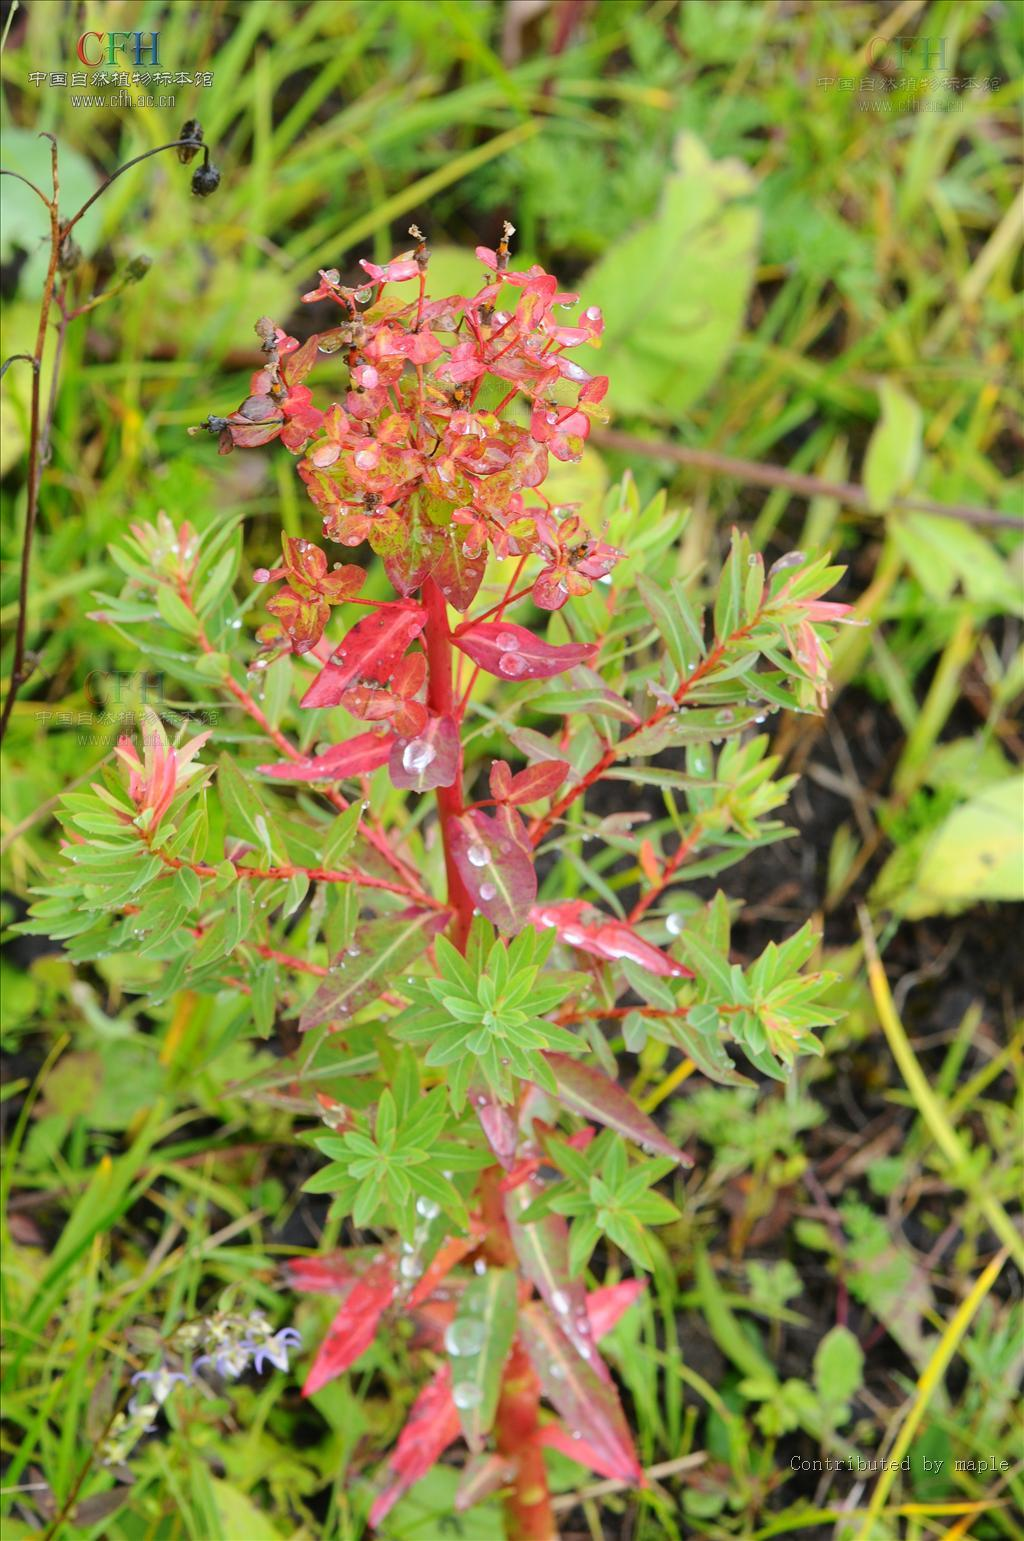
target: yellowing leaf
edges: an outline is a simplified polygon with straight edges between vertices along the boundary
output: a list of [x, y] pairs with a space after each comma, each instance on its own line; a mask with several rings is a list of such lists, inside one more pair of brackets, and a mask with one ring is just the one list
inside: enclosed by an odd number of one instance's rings
[[1017, 775], [990, 786], [950, 814], [926, 848], [905, 911], [912, 918], [991, 900], [1024, 901], [1024, 776]]

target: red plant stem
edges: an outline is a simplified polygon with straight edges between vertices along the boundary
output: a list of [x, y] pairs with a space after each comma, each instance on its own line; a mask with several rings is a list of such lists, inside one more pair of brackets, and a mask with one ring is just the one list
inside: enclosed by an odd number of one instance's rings
[[[453, 688], [451, 640], [444, 597], [433, 579], [429, 578], [423, 583], [422, 598], [427, 614], [424, 637], [428, 662], [428, 709], [435, 715], [457, 717], [457, 726], [461, 727], [461, 717], [455, 711]], [[462, 754], [460, 746], [456, 775], [452, 786], [436, 788], [437, 802], [444, 851], [448, 891], [448, 903], [455, 913], [452, 929], [452, 942], [460, 951], [464, 950], [472, 918], [474, 902], [455, 863], [448, 822], [463, 812], [462, 789]]]
[[557, 1541], [557, 1531], [551, 1506], [543, 1449], [537, 1441], [540, 1388], [538, 1378], [521, 1343], [516, 1339], [506, 1364], [496, 1419], [496, 1435], [499, 1452], [515, 1467], [515, 1476], [504, 1503], [506, 1541]]
[[676, 849], [666, 861], [657, 882], [643, 892], [632, 908], [628, 917], [629, 923], [635, 923], [661, 894], [671, 881], [677, 870], [697, 844], [702, 833], [701, 825], [697, 821], [688, 834], [681, 839]]

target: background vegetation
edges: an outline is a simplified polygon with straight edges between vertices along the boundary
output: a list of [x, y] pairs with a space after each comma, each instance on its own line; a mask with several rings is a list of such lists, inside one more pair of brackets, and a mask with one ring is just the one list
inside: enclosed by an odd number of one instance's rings
[[[1021, 1193], [1019, 953], [1009, 900], [1020, 895], [1020, 487], [1012, 483], [1022, 407], [1012, 284], [1020, 253], [1020, 12], [1008, 4], [509, 0], [372, 0], [126, 5], [101, 8], [37, 3], [13, 8], [3, 53], [3, 165], [43, 176], [46, 129], [58, 135], [69, 206], [121, 160], [168, 140], [197, 115], [224, 174], [218, 196], [198, 205], [170, 156], [126, 174], [80, 230], [95, 293], [111, 288], [141, 254], [151, 271], [67, 332], [34, 566], [28, 631], [39, 660], [4, 743], [5, 920], [17, 920], [55, 852], [54, 797], [109, 756], [123, 717], [147, 699], [170, 711], [188, 704], [129, 639], [88, 618], [94, 591], [117, 586], [106, 547], [132, 519], [167, 512], [203, 526], [241, 515], [252, 565], [273, 561], [276, 529], [309, 519], [285, 456], [217, 456], [184, 428], [241, 400], [262, 313], [287, 324], [318, 269], [401, 250], [416, 219], [457, 281], [457, 255], [514, 220], [520, 247], [605, 307], [613, 426], [563, 478], [592, 521], [622, 476], [688, 510], [676, 570], [713, 579], [735, 522], [767, 553], [827, 547], [850, 566], [845, 595], [871, 625], [842, 635], [829, 717], [776, 721], [775, 748], [802, 778], [787, 814], [796, 836], [743, 864], [733, 939], [742, 958], [814, 915], [823, 925], [841, 1019], [797, 1084], [725, 1089], [645, 1048], [636, 1086], [698, 1161], [673, 1194], [684, 1218], [662, 1233], [673, 1259], [609, 1341], [653, 1484], [646, 1493], [608, 1492], [560, 1457], [555, 1474], [567, 1536], [1024, 1538], [1024, 1454], [1015, 1392], [1022, 1364], [1019, 1273], [990, 1228], [993, 1202], [1013, 1211]], [[237, 1041], [230, 1001], [178, 996], [159, 1008], [121, 997], [116, 958], [76, 971], [53, 944], [14, 937], [3, 950], [6, 1147], [4, 1196], [4, 1535], [238, 1540], [360, 1536], [378, 1462], [408, 1408], [414, 1378], [406, 1342], [380, 1346], [307, 1405], [280, 1373], [181, 1404], [133, 1462], [134, 1486], [89, 1498], [88, 1457], [116, 1392], [159, 1333], [223, 1298], [320, 1336], [331, 1302], [286, 1291], [278, 1259], [325, 1245], [324, 1202], [298, 1193], [311, 1159], [293, 1135], [309, 1118], [274, 1086], [282, 1044]], [[211, 88], [176, 86], [174, 108], [71, 107], [70, 89], [29, 82], [30, 71], [69, 70], [84, 27], [159, 29], [164, 69], [214, 72]], [[30, 348], [41, 276], [42, 210], [7, 180], [3, 226], [4, 356]], [[24, 498], [27, 373], [15, 364], [3, 380], [3, 623], [13, 623]], [[389, 1538], [494, 1537], [495, 1510], [448, 1518], [456, 1471], [439, 1470], [388, 1517]], [[839, 1437], [853, 1466], [814, 1473], [816, 1426]], [[857, 1470], [860, 1461], [907, 1454], [907, 1470]], [[224, 711], [216, 732], [229, 745], [246, 726]]]

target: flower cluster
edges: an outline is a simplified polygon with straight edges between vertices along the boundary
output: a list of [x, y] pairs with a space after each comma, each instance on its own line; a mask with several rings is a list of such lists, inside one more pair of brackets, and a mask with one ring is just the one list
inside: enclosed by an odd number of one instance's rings
[[106, 1464], [118, 1465], [124, 1462], [140, 1438], [154, 1429], [156, 1416], [177, 1385], [197, 1384], [197, 1373], [207, 1365], [225, 1380], [236, 1380], [250, 1368], [262, 1374], [269, 1365], [287, 1373], [289, 1366], [289, 1351], [302, 1345], [298, 1330], [288, 1327], [274, 1331], [261, 1311], [247, 1313], [219, 1312], [199, 1322], [186, 1324], [173, 1335], [169, 1345], [177, 1352], [201, 1347], [205, 1351], [193, 1360], [189, 1372], [173, 1369], [162, 1360], [153, 1370], [140, 1371], [131, 1377], [131, 1386], [139, 1388], [112, 1423], [101, 1446], [101, 1458]]
[[[299, 343], [265, 318], [256, 327], [267, 359], [251, 380], [251, 394], [234, 413], [202, 425], [219, 435], [222, 451], [280, 440], [300, 458], [298, 470], [329, 539], [351, 548], [368, 541], [400, 595], [410, 595], [432, 577], [452, 607], [466, 611], [480, 586], [489, 549], [499, 558], [537, 556], [542, 564], [533, 584], [533, 600], [544, 609], [555, 610], [608, 574], [622, 553], [590, 535], [570, 509], [555, 507], [540, 491], [551, 458], [578, 460], [609, 383], [569, 356], [580, 344], [599, 345], [604, 322], [597, 307], [586, 308], [571, 324], [555, 314], [559, 308], [576, 309], [579, 296], [560, 291], [555, 278], [536, 265], [520, 272], [509, 268], [509, 224], [497, 249], [477, 247], [485, 279], [474, 296], [426, 297], [429, 250], [415, 226], [416, 249], [382, 265], [363, 260], [367, 283], [346, 287], [336, 270], [324, 270], [306, 302], [331, 300], [345, 315], [339, 325]], [[270, 607], [277, 618], [261, 639], [306, 652], [320, 638], [331, 597], [323, 592], [298, 596], [289, 571], [289, 588]], [[305, 380], [322, 355], [338, 355], [347, 367], [341, 399], [317, 408]], [[328, 570], [325, 555], [314, 557], [321, 580]], [[391, 288], [415, 283], [412, 299]]]

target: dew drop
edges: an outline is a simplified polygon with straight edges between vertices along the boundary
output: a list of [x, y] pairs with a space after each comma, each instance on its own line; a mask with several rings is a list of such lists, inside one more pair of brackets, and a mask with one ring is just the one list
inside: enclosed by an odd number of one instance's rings
[[499, 662], [499, 668], [502, 674], [513, 677], [521, 676], [527, 668], [527, 662], [520, 654], [512, 652], [504, 652]]
[[476, 1275], [483, 1277], [487, 1272], [487, 1264], [484, 1258], [477, 1258], [474, 1262], [473, 1268]]
[[423, 1265], [417, 1257], [408, 1255], [401, 1258], [399, 1264], [399, 1271], [402, 1277], [408, 1280], [413, 1280], [421, 1276], [423, 1272]]
[[480, 898], [486, 902], [495, 898], [497, 890], [494, 884], [490, 883], [485, 883], [480, 886], [479, 893]]
[[417, 1212], [423, 1219], [430, 1220], [437, 1218], [441, 1211], [441, 1206], [435, 1201], [425, 1196], [420, 1196], [416, 1201], [415, 1207]]
[[471, 844], [467, 851], [467, 858], [471, 865], [477, 868], [485, 867], [490, 861], [488, 850], [483, 846], [478, 844]]
[[676, 936], [680, 935], [683, 931], [685, 926], [685, 920], [682, 914], [676, 913], [670, 913], [666, 920], [666, 928], [671, 935]]
[[517, 650], [519, 644], [518, 639], [514, 632], [501, 632], [496, 639], [496, 646], [503, 652], [509, 652]]
[[555, 1290], [552, 1294], [551, 1299], [551, 1304], [554, 1310], [562, 1314], [568, 1313], [570, 1309], [570, 1301], [567, 1295], [563, 1292], [559, 1290]]
[[452, 1321], [444, 1332], [444, 1341], [447, 1352], [455, 1357], [476, 1355], [483, 1346], [485, 1335], [485, 1327], [481, 1321], [463, 1317]]
[[411, 774], [416, 774], [426, 769], [436, 759], [436, 750], [431, 744], [422, 739], [412, 739], [405, 747], [402, 753], [402, 765], [405, 771]]
[[464, 1410], [478, 1406], [483, 1398], [483, 1388], [473, 1382], [467, 1382], [454, 1385], [452, 1391], [452, 1399], [457, 1407]]

